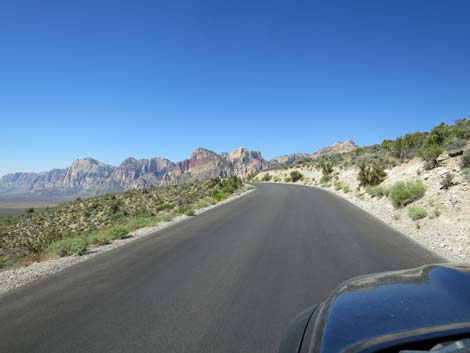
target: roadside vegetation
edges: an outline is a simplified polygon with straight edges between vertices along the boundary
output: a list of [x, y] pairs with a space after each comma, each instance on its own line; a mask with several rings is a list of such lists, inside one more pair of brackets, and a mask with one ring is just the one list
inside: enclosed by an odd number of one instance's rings
[[213, 178], [208, 180], [173, 186], [165, 186], [139, 190], [132, 190], [84, 199], [79, 198], [64, 205], [37, 210], [12, 217], [0, 219], [0, 267], [9, 266], [22, 261], [26, 262], [54, 256], [81, 255], [87, 252], [89, 248], [108, 244], [115, 240], [129, 237], [131, 232], [137, 229], [155, 225], [161, 222], [167, 222], [179, 215], [194, 216], [196, 210], [226, 199], [242, 187], [242, 182], [237, 176], [227, 179]]
[[355, 166], [361, 170], [362, 175], [358, 176], [363, 186], [378, 184], [385, 177], [384, 170], [393, 167], [417, 157], [422, 158], [425, 162], [425, 169], [432, 169], [438, 166], [438, 158], [445, 150], [454, 155], [462, 155], [462, 168], [470, 167], [470, 149], [465, 149], [470, 140], [470, 119], [463, 119], [455, 120], [454, 125], [440, 124], [428, 132], [420, 132], [410, 133], [395, 139], [386, 139], [380, 144], [358, 148], [352, 152], [326, 155], [313, 159], [306, 159], [298, 161], [289, 167], [290, 169], [301, 168], [309, 169], [313, 168], [322, 169], [324, 178], [323, 184], [327, 184], [335, 169], [342, 169]]
[[470, 258], [470, 249], [461, 245], [468, 242], [470, 199], [470, 119], [459, 119], [453, 124], [440, 124], [428, 132], [415, 132], [371, 146], [359, 147], [347, 153], [338, 148], [336, 153], [322, 154], [315, 154], [313, 158], [306, 158], [289, 165], [264, 171], [257, 176], [259, 180], [268, 172], [272, 177], [291, 182], [291, 173], [296, 172], [304, 175], [303, 184], [328, 188], [396, 228], [400, 231], [425, 244], [442, 255], [459, 261]]
[[[408, 180], [398, 181], [394, 185], [384, 186], [383, 183], [387, 177], [386, 169], [390, 169], [417, 157], [424, 161], [423, 170], [428, 171], [440, 166], [439, 158], [446, 150], [450, 156], [461, 158], [461, 171], [465, 180], [470, 180], [470, 148], [465, 147], [470, 143], [470, 119], [457, 119], [453, 125], [440, 124], [428, 132], [417, 132], [404, 135], [395, 139], [387, 139], [380, 144], [358, 148], [352, 152], [331, 154], [312, 159], [303, 159], [288, 167], [287, 171], [291, 170], [289, 175], [284, 177], [284, 182], [296, 182], [302, 170], [311, 171], [318, 170], [322, 172], [318, 182], [312, 183], [324, 187], [333, 187], [338, 191], [351, 192], [351, 187], [338, 179], [339, 172], [354, 167], [357, 171], [358, 190], [356, 190], [359, 198], [364, 198], [364, 192], [374, 198], [388, 197], [395, 208], [402, 208], [423, 197], [426, 189], [422, 180]], [[448, 190], [456, 185], [454, 174], [449, 172], [443, 176], [440, 184], [442, 190]], [[261, 176], [262, 181], [270, 180], [275, 174], [274, 178], [279, 178], [273, 171]]]
[[397, 182], [390, 188], [389, 192], [389, 196], [394, 207], [397, 208], [403, 207], [423, 197], [425, 193], [426, 189], [424, 184], [420, 179], [415, 181], [401, 181]]

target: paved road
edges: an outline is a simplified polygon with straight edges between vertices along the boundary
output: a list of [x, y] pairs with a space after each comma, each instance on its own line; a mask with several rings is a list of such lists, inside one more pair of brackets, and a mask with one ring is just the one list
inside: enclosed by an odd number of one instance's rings
[[163, 352], [204, 352], [276, 352], [280, 339], [292, 317], [304, 309], [325, 299], [329, 292], [342, 281], [356, 275], [412, 267], [423, 264], [443, 261], [354, 206], [327, 192], [306, 187], [262, 184], [249, 195], [156, 234], [99, 256], [0, 297], [0, 352]]

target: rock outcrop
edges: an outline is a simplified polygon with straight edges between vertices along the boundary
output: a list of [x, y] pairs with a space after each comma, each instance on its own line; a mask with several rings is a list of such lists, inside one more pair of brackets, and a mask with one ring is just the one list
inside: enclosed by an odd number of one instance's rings
[[357, 145], [351, 140], [348, 140], [344, 142], [337, 142], [334, 144], [330, 146], [322, 148], [309, 156], [311, 158], [317, 158], [325, 155], [351, 152], [357, 149]]
[[131, 157], [124, 161], [117, 167], [112, 176], [112, 180], [123, 189], [141, 188], [159, 185], [163, 176], [175, 166], [173, 162], [167, 159], [162, 158], [142, 159], [138, 160]]
[[358, 147], [351, 140], [337, 143], [329, 147], [323, 148], [312, 154], [298, 153], [281, 156], [268, 161], [264, 159], [259, 151], [253, 151], [240, 147], [229, 153], [218, 154], [205, 148], [198, 148], [194, 151], [189, 159], [176, 163], [164, 158], [138, 159], [129, 157], [116, 167], [91, 158], [77, 159], [67, 168], [38, 173], [19, 173], [9, 174], [0, 179], [0, 195], [24, 195], [65, 196], [89, 196], [111, 192], [162, 185], [179, 184], [196, 180], [202, 180], [217, 176], [224, 178], [236, 175], [245, 180], [251, 175], [270, 168], [289, 165], [299, 160], [319, 157], [327, 154], [351, 152]]
[[291, 153], [293, 154], [289, 154], [276, 157], [271, 159], [270, 161], [273, 165], [280, 166], [287, 166], [292, 164], [296, 162], [296, 161], [303, 160], [309, 158], [310, 155], [306, 153]]
[[219, 154], [203, 148], [197, 148], [188, 160], [176, 163], [164, 158], [136, 159], [131, 157], [126, 159], [117, 167], [103, 163], [91, 158], [78, 159], [65, 169], [54, 169], [48, 172], [34, 173], [19, 173], [9, 174], [0, 179], [0, 195], [24, 195], [31, 194], [49, 196], [88, 196], [111, 192], [162, 185], [179, 184], [195, 180], [202, 180], [217, 176], [224, 178], [234, 175], [246, 179], [250, 173], [257, 173], [269, 167], [269, 163], [263, 159], [260, 152], [239, 148], [230, 153]]

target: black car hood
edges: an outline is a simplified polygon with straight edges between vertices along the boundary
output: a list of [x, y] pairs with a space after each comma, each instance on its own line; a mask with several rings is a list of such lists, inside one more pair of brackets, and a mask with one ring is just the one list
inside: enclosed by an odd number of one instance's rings
[[337, 288], [320, 308], [313, 326], [311, 341], [307, 342], [310, 352], [333, 353], [352, 351], [368, 351], [367, 347], [394, 337], [404, 336], [411, 333], [416, 335], [446, 329], [470, 328], [470, 265], [432, 265], [410, 270], [384, 273], [359, 277], [345, 282]]

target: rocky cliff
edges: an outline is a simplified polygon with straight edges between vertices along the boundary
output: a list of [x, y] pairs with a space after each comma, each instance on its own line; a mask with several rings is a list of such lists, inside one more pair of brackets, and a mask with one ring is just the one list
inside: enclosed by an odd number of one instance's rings
[[60, 196], [88, 196], [123, 190], [173, 184], [179, 184], [196, 180], [202, 180], [217, 176], [223, 178], [235, 175], [245, 180], [252, 174], [274, 167], [291, 164], [298, 160], [318, 157], [326, 154], [350, 152], [358, 147], [351, 141], [344, 141], [322, 149], [312, 154], [299, 153], [281, 156], [268, 161], [264, 159], [259, 151], [251, 151], [242, 147], [238, 148], [231, 152], [218, 154], [205, 148], [198, 148], [194, 151], [189, 159], [176, 163], [164, 158], [138, 159], [130, 157], [125, 160], [117, 167], [103, 163], [92, 158], [77, 159], [68, 168], [39, 173], [19, 173], [9, 174], [0, 179], [0, 195], [29, 195]]
[[131, 157], [126, 159], [117, 167], [103, 163], [91, 158], [78, 159], [65, 169], [55, 169], [47, 172], [35, 173], [19, 173], [9, 174], [0, 179], [0, 195], [22, 195], [29, 194], [49, 196], [77, 196], [82, 195], [86, 196], [130, 189], [172, 184], [179, 184], [194, 180], [201, 180], [216, 176], [225, 177], [236, 175], [244, 179], [251, 173], [256, 173], [267, 168], [270, 164], [263, 159], [260, 152], [239, 148], [230, 153], [219, 154], [203, 148], [197, 148], [188, 160], [176, 163], [164, 158], [136, 159]]
[[282, 165], [289, 165], [294, 163], [299, 160], [307, 159], [310, 155], [306, 153], [294, 153], [292, 154], [288, 154], [273, 158], [270, 161], [272, 164], [281, 166]]

